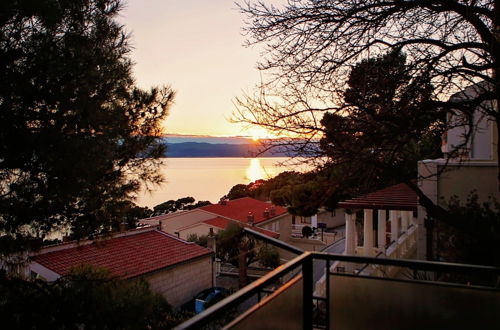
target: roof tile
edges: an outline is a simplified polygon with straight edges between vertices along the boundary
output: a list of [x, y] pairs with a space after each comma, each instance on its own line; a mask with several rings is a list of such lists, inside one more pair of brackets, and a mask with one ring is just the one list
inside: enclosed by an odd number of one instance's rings
[[340, 202], [338, 206], [346, 208], [382, 209], [397, 210], [403, 210], [416, 211], [418, 204], [418, 195], [407, 185], [402, 183], [358, 197], [348, 200]]
[[155, 230], [125, 236], [112, 238], [104, 241], [97, 241], [92, 244], [69, 248], [52, 252], [41, 253], [33, 257], [34, 261], [61, 275], [66, 275], [74, 267], [85, 264], [108, 269], [112, 275], [124, 278], [131, 278], [196, 258], [202, 256], [212, 254], [210, 250], [189, 242], [184, 241], [165, 233]]
[[[204, 221], [204, 223], [217, 227], [221, 229], [225, 229], [230, 222], [233, 222], [230, 220], [225, 218], [217, 217], [215, 218], [209, 219]], [[273, 238], [277, 238], [279, 237], [279, 233], [278, 233], [258, 227], [245, 225], [245, 227], [248, 227], [261, 233], [271, 237]]]
[[[254, 224], [266, 221], [272, 218], [286, 213], [287, 209], [279, 206], [275, 206], [271, 203], [261, 201], [248, 197], [244, 197], [238, 199], [226, 201], [225, 205], [223, 204], [214, 204], [201, 207], [200, 209], [225, 217], [233, 219], [243, 223], [248, 223], [248, 216], [250, 212], [254, 217]], [[274, 216], [265, 217], [264, 214], [265, 210], [271, 211], [272, 207], [276, 211]]]

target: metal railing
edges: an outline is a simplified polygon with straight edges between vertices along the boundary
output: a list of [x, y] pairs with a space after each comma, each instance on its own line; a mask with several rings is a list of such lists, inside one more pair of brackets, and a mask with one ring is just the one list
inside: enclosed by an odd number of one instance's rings
[[[303, 329], [323, 328], [330, 329], [329, 304], [330, 280], [327, 280], [326, 297], [317, 297], [313, 296], [314, 285], [313, 280], [313, 260], [325, 260], [325, 271], [329, 275], [335, 274], [329, 267], [333, 262], [340, 261], [350, 263], [376, 265], [383, 266], [404, 267], [414, 272], [416, 280], [418, 271], [427, 271], [435, 274], [452, 273], [466, 274], [488, 279], [491, 285], [486, 288], [499, 290], [500, 268], [484, 266], [408, 260], [389, 259], [369, 257], [352, 256], [314, 252], [304, 252], [299, 256], [252, 283], [194, 317], [179, 325], [176, 329], [220, 328], [231, 321], [227, 319], [227, 323], [210, 326], [210, 322], [217, 319], [236, 306], [253, 296], [257, 296], [256, 305], [260, 302], [262, 298], [277, 289], [276, 285], [283, 283], [279, 280], [291, 272], [294, 276], [299, 269], [302, 280], [302, 295]], [[313, 320], [315, 302], [322, 301], [326, 304], [323, 324], [319, 324]], [[470, 283], [457, 283], [453, 285], [465, 285], [469, 288], [485, 289], [484, 282], [481, 282], [481, 286]], [[422, 282], [413, 281], [418, 284]], [[273, 289], [269, 289], [270, 285]]]

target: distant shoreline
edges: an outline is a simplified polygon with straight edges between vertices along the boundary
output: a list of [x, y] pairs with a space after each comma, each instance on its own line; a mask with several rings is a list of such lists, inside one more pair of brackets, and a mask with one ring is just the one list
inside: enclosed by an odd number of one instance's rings
[[171, 156], [167, 154], [167, 155], [163, 157], [168, 158], [246, 158], [250, 159], [255, 158], [292, 158], [288, 156], [278, 155], [280, 156], [275, 155], [261, 156], [262, 155], [252, 156]]
[[206, 158], [215, 157], [219, 158], [226, 157], [242, 157], [246, 158], [265, 157], [289, 157], [294, 156], [279, 150], [270, 150], [262, 151], [262, 146], [255, 144], [238, 144], [218, 143], [196, 142], [191, 142], [169, 143], [167, 141], [165, 155], [166, 157], [177, 158]]

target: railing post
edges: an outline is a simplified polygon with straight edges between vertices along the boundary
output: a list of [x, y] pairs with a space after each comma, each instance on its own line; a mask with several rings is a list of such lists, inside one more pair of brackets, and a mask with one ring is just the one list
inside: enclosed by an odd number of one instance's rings
[[312, 255], [309, 255], [303, 262], [302, 266], [303, 284], [303, 329], [308, 330], [312, 329], [313, 319], [313, 264]]

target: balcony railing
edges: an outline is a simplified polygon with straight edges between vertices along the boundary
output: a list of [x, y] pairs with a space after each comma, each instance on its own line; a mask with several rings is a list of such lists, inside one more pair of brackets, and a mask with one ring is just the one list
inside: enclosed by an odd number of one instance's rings
[[[500, 325], [500, 268], [468, 265], [341, 255], [312, 252], [305, 252], [201, 313], [178, 326], [178, 329], [244, 329], [255, 328], [320, 329], [379, 329], [402, 328], [410, 329], [433, 328], [453, 328], [457, 329], [481, 327], [490, 328]], [[349, 274], [336, 271], [332, 265], [338, 261], [347, 264], [369, 265], [377, 270], [376, 275]], [[313, 295], [318, 271], [327, 275], [326, 289], [323, 296]]]
[[[328, 245], [332, 244], [344, 238], [345, 238], [345, 231], [321, 232], [323, 231], [317, 227], [313, 234], [307, 239], [321, 241]], [[302, 233], [303, 228], [307, 226], [311, 227], [311, 224], [291, 224], [291, 238], [302, 238], [304, 237]]]

